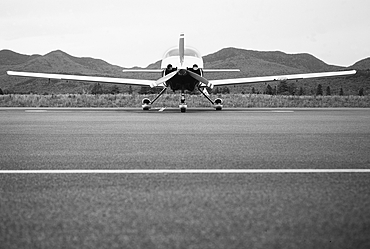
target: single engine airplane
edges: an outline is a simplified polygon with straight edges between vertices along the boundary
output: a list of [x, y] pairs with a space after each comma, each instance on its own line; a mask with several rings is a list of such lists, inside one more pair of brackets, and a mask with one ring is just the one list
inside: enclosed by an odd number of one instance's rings
[[208, 80], [204, 77], [204, 73], [217, 72], [237, 72], [241, 70], [237, 69], [205, 69], [202, 57], [196, 49], [185, 46], [185, 41], [184, 34], [180, 34], [179, 43], [178, 47], [170, 49], [166, 52], [161, 62], [161, 69], [123, 70], [125, 72], [142, 72], [161, 73], [162, 77], [157, 80], [144, 80], [124, 78], [71, 75], [61, 74], [43, 73], [25, 72], [7, 71], [7, 75], [30, 77], [55, 79], [94, 82], [120, 84], [136, 85], [140, 86], [161, 87], [163, 88], [157, 96], [152, 100], [145, 98], [141, 101], [143, 110], [150, 110], [155, 101], [170, 87], [174, 91], [181, 91], [181, 97], [179, 107], [181, 112], [185, 112], [187, 108], [185, 97], [185, 90], [192, 91], [198, 89], [203, 95], [213, 106], [217, 110], [221, 110], [223, 106], [223, 101], [219, 98], [212, 100], [206, 88], [212, 88], [215, 86], [219, 86], [265, 82], [278, 81], [295, 80], [311, 78], [328, 77], [349, 75], [356, 74], [355, 70], [331, 72], [310, 73], [300, 74], [241, 78], [212, 80]]

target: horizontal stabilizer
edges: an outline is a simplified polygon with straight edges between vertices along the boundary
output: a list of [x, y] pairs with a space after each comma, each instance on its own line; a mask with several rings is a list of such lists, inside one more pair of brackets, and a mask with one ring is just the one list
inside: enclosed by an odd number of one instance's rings
[[240, 72], [240, 69], [203, 69], [203, 72], [207, 73], [222, 72]]
[[150, 73], [159, 73], [163, 72], [163, 69], [125, 69], [121, 71], [124, 72], [135, 72]]

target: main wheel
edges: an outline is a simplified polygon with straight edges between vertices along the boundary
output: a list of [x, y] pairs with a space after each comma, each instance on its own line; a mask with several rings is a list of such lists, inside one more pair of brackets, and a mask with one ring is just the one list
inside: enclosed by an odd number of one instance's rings
[[151, 109], [151, 103], [150, 99], [146, 98], [145, 97], [142, 101], [142, 107], [144, 111], [147, 111]]

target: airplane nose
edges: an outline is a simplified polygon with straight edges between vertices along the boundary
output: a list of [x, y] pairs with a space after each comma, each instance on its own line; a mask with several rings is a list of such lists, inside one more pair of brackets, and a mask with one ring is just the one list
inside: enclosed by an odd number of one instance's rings
[[180, 69], [178, 73], [179, 75], [183, 76], [187, 74], [187, 70], [183, 69]]

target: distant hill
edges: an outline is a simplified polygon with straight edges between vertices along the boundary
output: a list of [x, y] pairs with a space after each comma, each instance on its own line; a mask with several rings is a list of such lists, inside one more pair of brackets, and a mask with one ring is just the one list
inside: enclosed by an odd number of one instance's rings
[[[6, 74], [6, 70], [38, 72], [93, 75], [134, 78], [155, 79], [161, 76], [157, 74], [134, 74], [122, 73], [122, 67], [112, 65], [100, 59], [85, 57], [81, 58], [72, 56], [60, 50], [54, 51], [44, 55], [24, 55], [8, 50], [0, 50], [0, 88], [11, 92], [60, 93], [66, 93], [89, 92], [93, 84], [89, 83], [69, 82], [57, 80], [37, 79], [31, 78], [11, 77]], [[247, 50], [235, 48], [225, 48], [215, 53], [203, 57], [206, 68], [237, 68], [241, 69], [241, 73], [211, 73], [204, 75], [209, 79], [227, 78], [284, 74], [302, 73], [343, 70], [347, 68], [328, 64], [309, 54], [288, 54], [277, 51], [266, 52]], [[370, 57], [355, 63], [351, 68], [364, 70], [370, 68]], [[244, 91], [248, 92], [255, 85], [246, 85], [233, 88], [237, 92]], [[307, 82], [303, 81], [302, 85], [306, 87], [316, 86], [317, 82], [328, 82], [327, 78], [325, 81], [321, 80], [311, 81]], [[365, 81], [365, 88], [368, 89], [367, 74], [361, 74], [363, 78], [357, 79], [356, 83]], [[150, 64], [147, 68], [158, 68], [160, 65], [160, 61]], [[128, 86], [119, 85], [120, 91], [126, 91]], [[115, 85], [108, 84], [104, 84], [104, 87], [115, 87]], [[262, 90], [264, 84], [256, 85]], [[340, 80], [335, 82], [343, 82], [343, 78]], [[298, 88], [300, 83], [296, 83]]]
[[114, 66], [104, 61], [99, 59], [87, 58], [82, 58], [74, 57], [62, 51], [58, 50], [57, 51], [53, 51], [43, 56], [26, 56], [14, 53], [8, 53], [1, 51], [0, 54], [1, 58], [0, 62], [9, 62], [7, 63], [1, 63], [1, 65], [11, 65], [12, 70], [19, 70], [39, 72], [69, 73], [90, 74], [101, 74], [114, 73], [121, 70], [121, 68], [117, 66]]
[[20, 54], [7, 50], [2, 50], [0, 53], [0, 88], [8, 90], [12, 92], [33, 92], [37, 93], [52, 92], [56, 93], [63, 92], [87, 92], [93, 84], [87, 83], [83, 84], [75, 82], [70, 82], [66, 83], [65, 81], [52, 80], [50, 85], [47, 79], [24, 78], [18, 77], [10, 77], [6, 74], [6, 70], [35, 72], [56, 73], [78, 74], [85, 75], [94, 75], [118, 77], [123, 77], [122, 72], [122, 68], [118, 66], [112, 65], [100, 59], [88, 58], [81, 58], [72, 56], [64, 52], [59, 50], [51, 52], [42, 56], [38, 55], [29, 56]]
[[366, 58], [355, 63], [354, 65], [350, 66], [350, 68], [351, 68], [359, 70], [370, 70], [370, 57]]
[[0, 53], [0, 65], [16, 65], [20, 64], [25, 63], [30, 60], [40, 56], [41, 55], [35, 55], [29, 56], [31, 55], [25, 55], [14, 52], [10, 50], [1, 50]]
[[[265, 52], [233, 48], [225, 48], [212, 54], [207, 55], [203, 57], [205, 65], [205, 68], [237, 68], [241, 70], [243, 77], [252, 76], [264, 76], [276, 74], [299, 73], [303, 73], [341, 70], [345, 69], [344, 67], [329, 65], [313, 56], [309, 54], [287, 54], [279, 51]], [[160, 60], [154, 63], [149, 65], [148, 68], [158, 68], [160, 65]]]
[[315, 72], [344, 69], [341, 67], [329, 65], [309, 54], [287, 54], [279, 51], [265, 52], [248, 50], [233, 48], [225, 48], [213, 54], [208, 55], [204, 57], [205, 67], [210, 68], [232, 67], [241, 69], [245, 73], [249, 74], [252, 76], [277, 74], [292, 73]]

